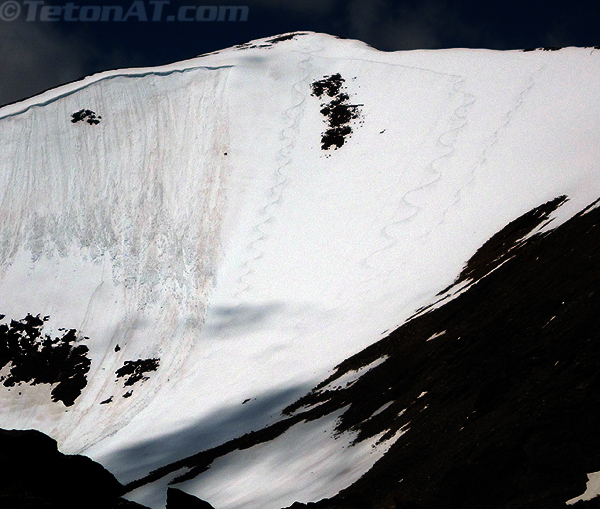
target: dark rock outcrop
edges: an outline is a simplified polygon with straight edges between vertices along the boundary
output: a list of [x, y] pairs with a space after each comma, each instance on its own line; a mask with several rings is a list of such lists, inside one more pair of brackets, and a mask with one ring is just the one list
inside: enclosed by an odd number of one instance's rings
[[333, 75], [325, 77], [321, 80], [316, 81], [311, 84], [312, 91], [311, 95], [321, 98], [327, 96], [331, 98], [330, 102], [326, 104], [322, 104], [321, 114], [325, 116], [328, 127], [322, 135], [322, 149], [327, 150], [331, 147], [339, 148], [343, 146], [346, 138], [352, 133], [352, 129], [350, 125], [351, 121], [359, 118], [360, 114], [359, 105], [353, 105], [348, 102], [350, 98], [349, 95], [340, 91], [345, 81], [339, 73], [338, 73]]
[[99, 464], [84, 456], [62, 454], [58, 450], [56, 441], [39, 431], [0, 430], [0, 508], [8, 509], [144, 509], [141, 505], [119, 498], [123, 490], [122, 486], [111, 473]]
[[[513, 220], [481, 247], [437, 303], [422, 309], [386, 337], [341, 363], [332, 375], [284, 411], [283, 418], [275, 424], [170, 464], [125, 487], [130, 491], [186, 467], [188, 471], [171, 482], [185, 482], [207, 470], [216, 458], [272, 440], [302, 420], [310, 421], [346, 408], [338, 421], [336, 433], [355, 432], [355, 443], [380, 435], [382, 441], [404, 433], [370, 471], [335, 496], [315, 503], [294, 503], [292, 509], [565, 509], [565, 502], [585, 492], [588, 473], [600, 471], [600, 411], [600, 263], [600, 198], [556, 229], [542, 232], [538, 228], [551, 222], [553, 212], [567, 200], [562, 195]], [[343, 388], [333, 383], [345, 374], [368, 366], [378, 360], [378, 364]], [[599, 507], [595, 499], [573, 506], [587, 508]]]
[[201, 500], [178, 489], [174, 488], [168, 488], [167, 493], [167, 509], [214, 509], [212, 505], [205, 501]]
[[[81, 337], [75, 329], [66, 330], [62, 336], [53, 339], [42, 331], [47, 318], [28, 314], [23, 320], [11, 320], [9, 324], [0, 324], [0, 369], [9, 366], [8, 375], [0, 377], [0, 381], [5, 387], [10, 388], [23, 383], [32, 385], [43, 384], [55, 385], [51, 393], [53, 402], [61, 401], [65, 406], [72, 406], [87, 384], [87, 374], [92, 363], [88, 356], [88, 347], [80, 343], [89, 338]], [[0, 320], [6, 317], [0, 314]]]
[[151, 371], [156, 371], [159, 365], [159, 358], [150, 358], [148, 359], [139, 359], [135, 361], [126, 361], [122, 367], [116, 371], [117, 378], [125, 378], [124, 386], [131, 386], [140, 381], [144, 381], [149, 379], [144, 374]]
[[95, 125], [99, 124], [102, 117], [100, 116], [96, 116], [96, 113], [88, 109], [82, 109], [72, 114], [71, 122], [76, 123], [82, 121], [86, 122], [90, 125]]

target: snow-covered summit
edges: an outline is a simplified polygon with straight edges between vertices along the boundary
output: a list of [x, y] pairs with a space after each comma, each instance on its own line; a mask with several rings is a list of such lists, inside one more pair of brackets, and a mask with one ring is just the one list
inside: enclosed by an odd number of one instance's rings
[[[600, 158], [600, 52], [591, 48], [536, 51], [441, 50], [382, 53], [362, 43], [310, 32], [272, 37], [167, 66], [100, 73], [0, 109], [0, 310], [6, 324], [39, 315], [45, 337], [88, 348], [76, 374], [60, 372], [37, 382], [19, 376], [16, 357], [8, 357], [0, 376], [20, 384], [0, 388], [0, 428], [37, 428], [57, 439], [63, 452], [84, 453], [106, 465], [123, 482], [133, 481], [160, 467], [279, 421], [281, 410], [329, 375], [337, 364], [384, 336], [452, 283], [475, 250], [508, 223], [536, 206], [563, 195], [569, 198], [554, 215], [553, 228], [600, 197], [597, 163]], [[330, 438], [336, 414], [291, 430], [256, 456], [232, 455], [187, 488], [221, 509], [240, 507], [277, 508], [302, 498], [306, 501], [331, 496], [364, 473], [396, 438], [345, 449], [350, 437]], [[136, 499], [155, 508], [164, 503], [164, 486], [153, 485], [139, 490]], [[63, 380], [76, 380], [73, 401], [53, 398], [52, 389]], [[295, 461], [275, 474], [269, 465], [292, 448]], [[76, 331], [78, 342], [65, 341], [63, 329]], [[281, 488], [290, 475], [297, 481]], [[236, 490], [225, 487], [236, 479]]]

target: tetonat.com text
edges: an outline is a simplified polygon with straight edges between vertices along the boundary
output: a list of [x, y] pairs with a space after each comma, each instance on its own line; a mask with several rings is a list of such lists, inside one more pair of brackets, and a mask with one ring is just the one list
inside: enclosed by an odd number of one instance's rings
[[244, 22], [248, 20], [249, 6], [188, 6], [170, 7], [170, 0], [137, 0], [126, 6], [92, 5], [81, 6], [69, 1], [62, 5], [50, 5], [41, 0], [25, 0], [21, 3], [14, 0], [8, 0], [0, 4], [0, 21], [13, 21], [20, 18], [26, 21], [56, 22], [60, 21], [71, 22], [79, 21], [88, 22], [125, 22], [129, 21], [148, 22], [172, 21], [185, 22], [208, 22], [239, 21]]

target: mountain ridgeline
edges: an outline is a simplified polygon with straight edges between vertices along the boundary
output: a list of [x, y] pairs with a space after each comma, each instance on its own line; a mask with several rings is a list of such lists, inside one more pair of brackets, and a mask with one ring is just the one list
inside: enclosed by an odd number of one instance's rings
[[314, 33], [293, 33], [256, 41], [156, 68], [105, 71], [0, 109], [0, 368], [1, 508], [298, 509], [554, 509], [599, 507], [594, 484], [600, 468], [600, 326], [600, 144], [600, 50], [596, 48], [545, 48], [539, 51], [453, 50], [381, 52], [362, 43]]

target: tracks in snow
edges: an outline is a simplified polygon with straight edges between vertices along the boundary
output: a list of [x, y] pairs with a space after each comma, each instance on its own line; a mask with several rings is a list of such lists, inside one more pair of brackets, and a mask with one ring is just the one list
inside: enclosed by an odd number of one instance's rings
[[[385, 245], [374, 251], [361, 261], [361, 266], [373, 275], [358, 283], [368, 291], [374, 282], [388, 279], [397, 269], [391, 265], [382, 267], [377, 265], [375, 259], [398, 246], [402, 236], [393, 233], [399, 228], [412, 222], [423, 212], [423, 207], [410, 198], [436, 185], [444, 178], [442, 169], [456, 152], [456, 141], [459, 134], [468, 124], [467, 112], [477, 100], [477, 96], [462, 90], [466, 81], [462, 76], [453, 76], [457, 79], [453, 86], [454, 93], [463, 94], [462, 103], [455, 110], [449, 121], [450, 128], [441, 133], [437, 140], [436, 145], [445, 149], [445, 153], [431, 161], [425, 168], [421, 184], [408, 191], [400, 198], [397, 210], [405, 210], [406, 214], [401, 218], [386, 225], [380, 230], [379, 237], [385, 240]], [[535, 84], [534, 76], [545, 68], [542, 66], [529, 75], [524, 86], [517, 95], [514, 104], [504, 115], [499, 126], [495, 129], [482, 149], [475, 162], [464, 174], [463, 181], [453, 193], [448, 204], [441, 210], [436, 221], [423, 232], [411, 240], [411, 245], [403, 249], [404, 256], [409, 255], [425, 243], [433, 231], [446, 221], [448, 213], [459, 204], [466, 189], [472, 186], [475, 181], [477, 172], [486, 164], [489, 152], [499, 141], [503, 131], [507, 129], [517, 112], [524, 103], [528, 94]]]
[[257, 237], [249, 244], [247, 250], [251, 255], [243, 265], [243, 272], [238, 281], [239, 292], [234, 296], [238, 302], [237, 307], [241, 306], [244, 294], [248, 293], [252, 288], [250, 280], [255, 271], [253, 267], [264, 255], [264, 251], [261, 245], [268, 238], [267, 225], [274, 221], [275, 210], [280, 206], [284, 190], [288, 183], [288, 177], [284, 169], [292, 163], [291, 153], [294, 146], [296, 136], [305, 107], [307, 92], [309, 72], [309, 61], [313, 58], [309, 55], [299, 62], [298, 67], [301, 71], [301, 76], [292, 87], [296, 97], [296, 103], [282, 113], [286, 126], [280, 133], [282, 144], [276, 156], [277, 167], [274, 173], [275, 184], [270, 188], [268, 201], [261, 211], [262, 220], [253, 228]]
[[[389, 278], [395, 270], [391, 265], [386, 268], [377, 268], [373, 262], [374, 258], [396, 247], [400, 241], [400, 237], [393, 234], [392, 230], [412, 222], [423, 211], [423, 207], [410, 200], [411, 195], [425, 190], [437, 184], [443, 177], [442, 167], [444, 161], [449, 160], [456, 151], [455, 143], [459, 132], [468, 124], [467, 115], [469, 107], [475, 103], [476, 98], [473, 94], [460, 90], [466, 80], [460, 76], [453, 76], [455, 82], [449, 95], [456, 94], [462, 95], [462, 102], [454, 111], [449, 120], [450, 128], [441, 133], [436, 140], [436, 145], [443, 148], [444, 153], [430, 161], [424, 168], [420, 184], [404, 193], [400, 198], [397, 210], [403, 209], [409, 211], [405, 216], [390, 223], [381, 228], [379, 235], [386, 242], [384, 246], [374, 251], [361, 261], [361, 266], [373, 275], [358, 284], [367, 287], [374, 281]], [[433, 230], [432, 227], [418, 237], [419, 245], [423, 243]], [[414, 243], [407, 253], [413, 252], [418, 246]]]

